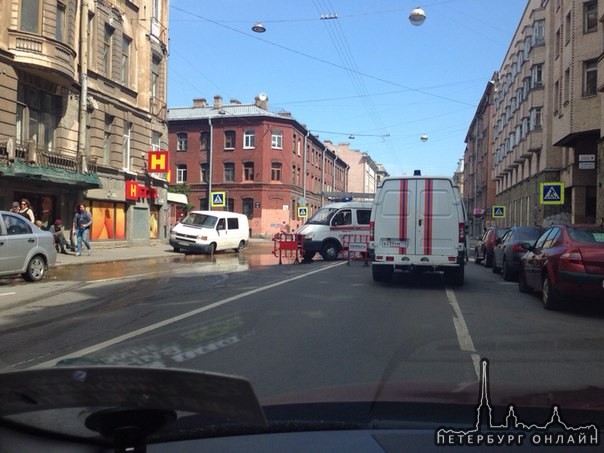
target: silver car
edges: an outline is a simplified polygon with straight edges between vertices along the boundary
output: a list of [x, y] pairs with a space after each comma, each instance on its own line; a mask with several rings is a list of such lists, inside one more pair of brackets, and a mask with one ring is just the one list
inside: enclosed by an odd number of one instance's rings
[[55, 265], [57, 255], [52, 232], [42, 230], [20, 215], [5, 211], [0, 211], [0, 276], [8, 276], [21, 274], [27, 281], [38, 281], [42, 279], [49, 267]]

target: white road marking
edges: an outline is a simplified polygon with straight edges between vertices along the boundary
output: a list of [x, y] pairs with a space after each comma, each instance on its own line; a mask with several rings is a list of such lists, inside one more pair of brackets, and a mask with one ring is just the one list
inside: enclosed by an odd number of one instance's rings
[[456, 298], [454, 291], [446, 287], [446, 292], [447, 298], [454, 312], [454, 316], [453, 321], [460, 346], [462, 351], [465, 351], [470, 353], [477, 379], [480, 379], [480, 357], [477, 352], [473, 342], [466, 323]]
[[0, 297], [3, 296], [7, 296], [14, 295], [17, 293], [15, 292], [11, 292], [7, 293], [0, 293]]
[[53, 367], [59, 361], [81, 357], [130, 339], [164, 327], [232, 302], [260, 292], [280, 286], [341, 265], [346, 264], [346, 260], [338, 263], [317, 269], [297, 276], [244, 292], [182, 314], [150, 325], [130, 332], [80, 350], [33, 366], [32, 369]]

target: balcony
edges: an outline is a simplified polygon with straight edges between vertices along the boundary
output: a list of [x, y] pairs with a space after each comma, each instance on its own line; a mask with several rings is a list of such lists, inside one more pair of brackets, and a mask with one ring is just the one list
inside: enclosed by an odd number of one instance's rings
[[16, 63], [29, 66], [33, 70], [38, 70], [45, 73], [45, 77], [61, 85], [66, 86], [70, 84], [74, 81], [75, 73], [75, 64], [76, 54], [75, 50], [60, 42], [39, 35], [18, 31], [20, 30], [8, 29], [8, 49], [12, 54]]
[[59, 150], [48, 150], [37, 147], [34, 142], [18, 143], [12, 138], [7, 139], [0, 139], [0, 175], [9, 176], [34, 180], [48, 181], [60, 184], [73, 185], [89, 188], [100, 187], [100, 182], [96, 174], [97, 168], [96, 159], [90, 160], [87, 164], [87, 172], [82, 172], [82, 166], [78, 158], [71, 153], [66, 153]]

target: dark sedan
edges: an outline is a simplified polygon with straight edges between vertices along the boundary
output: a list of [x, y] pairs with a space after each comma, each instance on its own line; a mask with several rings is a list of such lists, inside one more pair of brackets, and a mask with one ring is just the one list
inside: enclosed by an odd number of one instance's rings
[[526, 252], [526, 244], [532, 245], [539, 237], [543, 231], [540, 227], [520, 226], [522, 227], [513, 227], [503, 235], [502, 239], [497, 239], [497, 244], [494, 250], [494, 256], [492, 269], [494, 273], [501, 273], [505, 281], [516, 280], [520, 266], [520, 261], [522, 257]]
[[510, 229], [506, 227], [490, 226], [483, 234], [475, 248], [475, 263], [480, 264], [483, 260], [486, 267], [491, 267], [493, 263], [494, 251], [497, 239], [499, 239]]
[[587, 300], [604, 301], [604, 225], [553, 225], [544, 232], [537, 240], [534, 245], [528, 247], [528, 252], [522, 257], [518, 280], [520, 292], [541, 291], [543, 306], [547, 309], [557, 309], [568, 299], [579, 301]]

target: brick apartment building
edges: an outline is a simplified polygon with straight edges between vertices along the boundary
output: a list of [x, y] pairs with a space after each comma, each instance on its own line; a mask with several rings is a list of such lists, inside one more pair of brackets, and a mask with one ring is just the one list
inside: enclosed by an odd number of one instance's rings
[[[529, 0], [500, 69], [494, 78], [494, 94], [492, 98], [492, 140], [489, 144], [492, 157], [492, 178], [496, 184], [496, 204], [506, 207], [506, 218], [490, 220], [505, 225], [546, 225], [558, 221], [577, 223], [601, 221], [604, 216], [604, 196], [602, 162], [604, 155], [602, 140], [603, 118], [602, 78], [604, 61], [600, 57], [604, 49], [602, 40], [604, 0]], [[564, 183], [564, 204], [542, 204], [542, 183]], [[466, 188], [476, 180], [468, 167], [465, 176]]]
[[[83, 201], [93, 213], [92, 240], [110, 240], [147, 241], [153, 237], [167, 237], [167, 180], [146, 172], [146, 155], [150, 149], [167, 149], [167, 125], [165, 120], [168, 0], [136, 0], [30, 1], [8, 0], [0, 4], [0, 208], [7, 209], [13, 200], [25, 197], [32, 202], [37, 218], [48, 224], [60, 217], [69, 230], [75, 204]], [[138, 188], [134, 197], [126, 190], [128, 184]]]
[[[326, 202], [325, 193], [347, 191], [348, 165], [287, 112], [273, 113], [268, 110], [268, 98], [262, 93], [250, 104], [244, 104], [234, 99], [224, 104], [221, 96], [215, 96], [211, 105], [204, 99], [194, 99], [192, 107], [170, 108], [168, 112], [170, 163], [172, 170], [171, 184], [186, 185], [189, 190], [188, 199], [194, 209], [216, 209], [244, 213], [249, 217], [252, 236], [269, 237], [282, 230], [284, 222], [292, 231], [306, 220], [298, 217], [298, 207], [305, 202], [310, 216]], [[209, 193], [224, 194], [225, 207], [211, 206]]]

